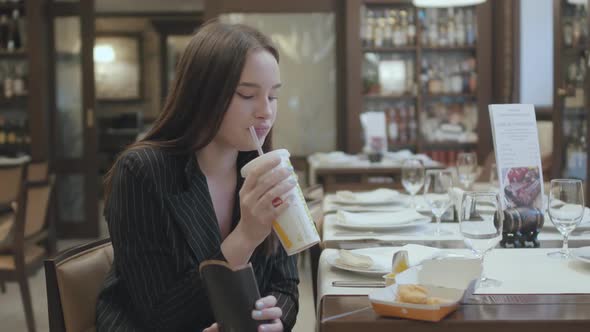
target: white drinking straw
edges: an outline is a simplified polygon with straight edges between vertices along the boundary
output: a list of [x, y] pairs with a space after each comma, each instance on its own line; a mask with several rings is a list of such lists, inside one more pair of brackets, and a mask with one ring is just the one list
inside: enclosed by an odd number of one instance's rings
[[263, 150], [262, 152], [261, 144], [259, 140], [255, 130], [253, 126], [250, 126], [249, 128], [251, 136], [257, 148], [258, 153], [259, 155], [263, 155]]

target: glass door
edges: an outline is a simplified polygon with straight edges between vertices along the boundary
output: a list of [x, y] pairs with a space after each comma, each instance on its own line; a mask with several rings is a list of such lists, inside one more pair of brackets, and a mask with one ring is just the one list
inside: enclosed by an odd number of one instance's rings
[[52, 114], [53, 159], [57, 176], [56, 191], [57, 232], [61, 237], [98, 237], [98, 190], [96, 153], [97, 149], [94, 107], [95, 103], [93, 59], [94, 31], [94, 1], [54, 1], [52, 8], [54, 87], [54, 110]]

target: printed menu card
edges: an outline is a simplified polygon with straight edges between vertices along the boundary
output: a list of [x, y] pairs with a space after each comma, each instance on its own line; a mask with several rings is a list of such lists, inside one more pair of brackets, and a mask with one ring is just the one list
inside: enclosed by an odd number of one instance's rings
[[530, 104], [498, 104], [489, 106], [490, 119], [494, 145], [497, 171], [503, 208], [529, 207], [543, 209], [543, 186], [542, 169], [537, 126], [534, 106]]

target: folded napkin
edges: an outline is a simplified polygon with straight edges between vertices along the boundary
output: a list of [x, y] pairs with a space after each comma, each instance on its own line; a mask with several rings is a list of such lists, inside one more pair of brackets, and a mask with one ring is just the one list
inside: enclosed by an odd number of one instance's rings
[[337, 191], [336, 194], [335, 201], [343, 202], [358, 203], [358, 204], [367, 203], [381, 202], [393, 200], [399, 195], [399, 192], [389, 189], [385, 189], [377, 189], [373, 191], [363, 192], [356, 192], [354, 193], [350, 191]]
[[374, 226], [387, 226], [407, 224], [417, 220], [422, 220], [428, 218], [412, 209], [404, 209], [404, 210], [393, 212], [377, 212], [355, 213], [346, 212], [338, 209], [336, 217], [340, 223], [355, 226], [363, 226], [367, 225]]
[[451, 200], [455, 206], [456, 210], [460, 212], [461, 210], [461, 205], [465, 191], [460, 188], [456, 187], [452, 187], [449, 191], [449, 194], [451, 198]]
[[413, 266], [421, 264], [423, 261], [441, 256], [444, 252], [437, 248], [420, 245], [414, 244], [408, 244], [404, 246], [399, 250], [404, 250], [408, 252], [408, 256], [409, 266]]
[[340, 249], [338, 253], [339, 256], [336, 260], [337, 263], [348, 266], [356, 268], [361, 268], [365, 269], [370, 268], [373, 264], [373, 259], [369, 256], [351, 252], [351, 251]]

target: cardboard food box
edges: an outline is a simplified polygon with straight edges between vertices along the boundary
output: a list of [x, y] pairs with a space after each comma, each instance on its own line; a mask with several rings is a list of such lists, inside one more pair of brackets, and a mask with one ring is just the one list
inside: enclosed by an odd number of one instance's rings
[[[375, 291], [369, 295], [369, 299], [375, 312], [382, 316], [394, 317], [437, 322], [457, 309], [464, 294], [472, 281], [479, 278], [482, 272], [481, 260], [474, 258], [447, 258], [445, 259], [428, 260], [397, 275], [395, 284]], [[405, 284], [417, 284], [427, 289], [429, 297], [437, 297], [447, 300], [444, 304], [416, 304], [397, 301], [398, 286]]]

